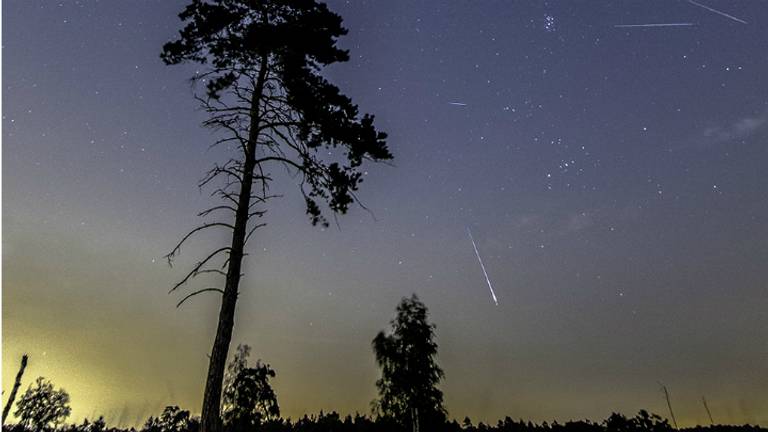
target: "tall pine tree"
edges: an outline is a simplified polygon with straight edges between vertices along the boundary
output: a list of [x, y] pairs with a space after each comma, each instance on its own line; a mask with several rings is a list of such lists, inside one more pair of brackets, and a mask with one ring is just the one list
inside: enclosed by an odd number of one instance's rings
[[[347, 33], [341, 18], [321, 3], [311, 0], [193, 0], [179, 15], [184, 24], [178, 38], [164, 45], [161, 57], [167, 64], [196, 63], [202, 67], [192, 80], [204, 86], [204, 91], [196, 96], [209, 116], [204, 125], [221, 132], [221, 138], [213, 144], [233, 147], [234, 155], [223, 164], [216, 164], [201, 182], [201, 186], [212, 184], [223, 203], [201, 212], [201, 216], [226, 215], [219, 219], [205, 222], [188, 233], [168, 255], [169, 262], [177, 255], [182, 244], [194, 234], [210, 228], [223, 228], [232, 231], [229, 245], [210, 251], [171, 291], [176, 290], [201, 273], [219, 274], [225, 279], [223, 288], [208, 288], [189, 293], [178, 304], [202, 292], [219, 292], [222, 297], [217, 329], [209, 364], [201, 417], [202, 432], [217, 432], [221, 429], [220, 403], [226, 358], [231, 340], [245, 247], [255, 229], [263, 225], [253, 222], [264, 214], [268, 200], [276, 196], [270, 192], [271, 167], [284, 167], [299, 178], [300, 188], [311, 223], [327, 225], [324, 210], [344, 214], [357, 199], [355, 194], [362, 179], [361, 167], [364, 162], [388, 160], [392, 157], [385, 143], [386, 135], [374, 127], [373, 116], [360, 114], [356, 105], [320, 74], [323, 66], [348, 60], [348, 53], [336, 46], [337, 38]], [[327, 155], [334, 148], [335, 156]]]

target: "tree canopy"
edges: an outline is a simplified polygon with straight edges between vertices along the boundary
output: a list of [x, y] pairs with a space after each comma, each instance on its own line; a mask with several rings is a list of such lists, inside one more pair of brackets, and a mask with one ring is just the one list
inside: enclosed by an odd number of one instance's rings
[[226, 416], [227, 411], [233, 410], [235, 400], [233, 398], [235, 381], [242, 370], [246, 369], [248, 364], [248, 357], [250, 356], [251, 348], [248, 344], [238, 344], [229, 363], [228, 363], [223, 380], [222, 401], [222, 417]]
[[269, 365], [257, 360], [256, 365], [252, 367], [248, 367], [248, 359], [251, 349], [249, 345], [239, 344], [227, 368], [224, 379], [222, 398], [222, 416], [226, 426], [231, 430], [246, 430], [259, 426], [263, 421], [279, 418], [280, 412], [276, 395], [269, 381], [277, 375]]
[[[355, 192], [363, 178], [359, 169], [364, 160], [381, 161], [393, 158], [385, 142], [386, 134], [375, 129], [373, 115], [360, 115], [358, 107], [320, 73], [323, 66], [349, 60], [349, 53], [336, 46], [337, 38], [347, 33], [340, 16], [330, 11], [325, 4], [311, 0], [285, 0], [263, 1], [227, 0], [211, 2], [193, 0], [179, 16], [187, 25], [180, 31], [179, 38], [164, 45], [161, 57], [168, 65], [192, 61], [208, 67], [192, 80], [205, 83], [205, 96], [199, 99], [214, 116], [205, 125], [225, 131], [225, 141], [238, 143], [247, 155], [249, 143], [263, 152], [255, 162], [257, 166], [277, 163], [302, 176], [301, 187], [312, 224], [326, 223], [318, 201], [323, 200], [333, 212], [344, 213], [356, 199]], [[341, 148], [345, 157], [332, 160], [323, 159], [322, 147]], [[268, 183], [271, 179], [259, 178]]]
[[71, 409], [69, 405], [70, 397], [68, 393], [63, 389], [56, 390], [51, 382], [43, 377], [37, 377], [33, 387], [32, 383], [21, 397], [17, 403], [17, 409], [14, 414], [19, 418], [21, 424], [36, 431], [41, 431], [58, 425], [64, 421], [71, 413]]
[[257, 362], [254, 367], [247, 367], [240, 371], [235, 380], [230, 393], [224, 395], [225, 399], [232, 400], [231, 407], [224, 415], [224, 422], [232, 430], [238, 431], [250, 429], [260, 425], [264, 420], [277, 419], [280, 415], [277, 397], [269, 382], [270, 378], [275, 378], [275, 371], [267, 364]]
[[143, 429], [144, 432], [185, 432], [190, 430], [190, 426], [195, 422], [191, 419], [190, 412], [186, 410], [183, 410], [177, 406], [166, 406], [160, 416], [156, 417], [150, 417], [145, 423]]
[[372, 342], [377, 364], [381, 367], [381, 377], [376, 383], [380, 397], [374, 403], [374, 407], [381, 415], [390, 416], [407, 425], [416, 425], [415, 429], [430, 430], [430, 426], [436, 426], [445, 423], [446, 411], [443, 406], [443, 393], [437, 386], [445, 374], [436, 362], [438, 344], [434, 341], [435, 335], [435, 325], [428, 322], [428, 310], [415, 294], [408, 298], [403, 298], [397, 307], [397, 316], [391, 323], [391, 329], [388, 333], [380, 332]]

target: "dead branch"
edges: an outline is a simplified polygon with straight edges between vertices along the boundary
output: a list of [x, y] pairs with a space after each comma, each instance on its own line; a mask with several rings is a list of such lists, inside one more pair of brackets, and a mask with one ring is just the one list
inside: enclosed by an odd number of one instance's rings
[[172, 251], [163, 257], [167, 259], [169, 266], [172, 266], [172, 262], [174, 257], [178, 254], [183, 243], [193, 235], [201, 230], [217, 226], [223, 226], [230, 229], [234, 229], [234, 226], [226, 223], [218, 222], [213, 222], [202, 225], [192, 230], [185, 235], [172, 250]]
[[179, 282], [168, 292], [170, 293], [174, 291], [178, 288], [186, 283], [190, 279], [194, 277], [199, 274], [202, 267], [216, 255], [222, 252], [231, 250], [231, 247], [222, 247], [213, 252], [209, 255], [203, 260], [197, 263], [191, 271]]
[[262, 224], [257, 224], [253, 227], [250, 230], [246, 236], [244, 240], [244, 245], [247, 244], [248, 241], [251, 236], [255, 230], [261, 227], [263, 227], [267, 225], [266, 223], [260, 223]]
[[674, 413], [672, 408], [669, 394], [668, 390], [666, 386], [660, 382], [659, 383], [659, 384], [662, 388], [662, 390], [665, 396], [666, 401], [675, 429], [679, 428], [678, 427]]
[[199, 213], [198, 214], [199, 217], [204, 217], [211, 213], [211, 212], [225, 209], [233, 211], [231, 212], [236, 212], [235, 208], [232, 207], [227, 205], [222, 205], [218, 206], [212, 207], [203, 211]]
[[182, 299], [182, 300], [177, 303], [176, 308], [179, 308], [185, 301], [194, 296], [201, 293], [211, 291], [215, 291], [221, 293], [223, 296], [224, 292], [224, 291], [218, 288], [206, 288], [194, 292], [189, 294]]

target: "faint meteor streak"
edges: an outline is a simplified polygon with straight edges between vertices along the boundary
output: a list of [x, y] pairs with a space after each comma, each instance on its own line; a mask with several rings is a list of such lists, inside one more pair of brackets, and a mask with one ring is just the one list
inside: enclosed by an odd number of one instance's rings
[[627, 28], [648, 27], [675, 27], [692, 26], [696, 25], [693, 23], [651, 23], [647, 24], [632, 24], [614, 25], [615, 28]]
[[449, 102], [449, 105], [460, 106], [465, 107], [463, 106], [467, 106], [467, 104], [466, 103], [456, 102]]
[[743, 20], [713, 8], [697, 2], [693, 0], [687, 0], [689, 3], [702, 8], [709, 11], [720, 15], [743, 24], [749, 24]]
[[490, 280], [481, 258], [474, 240], [471, 231], [469, 227], [467, 227], [467, 231], [470, 239], [472, 243], [474, 250], [480, 265], [483, 272], [491, 294], [493, 300], [496, 306], [498, 306], [498, 301], [494, 291]]

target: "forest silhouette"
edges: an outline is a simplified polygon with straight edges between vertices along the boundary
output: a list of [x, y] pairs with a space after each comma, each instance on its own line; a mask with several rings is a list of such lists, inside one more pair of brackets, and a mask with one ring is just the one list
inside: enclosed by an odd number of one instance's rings
[[[219, 417], [224, 432], [346, 432], [483, 431], [516, 432], [748, 432], [768, 430], [759, 426], [745, 425], [737, 426], [715, 424], [708, 407], [704, 404], [712, 425], [678, 429], [662, 416], [641, 409], [633, 418], [617, 413], [600, 422], [584, 420], [535, 424], [529, 421], [515, 420], [508, 416], [494, 424], [474, 423], [466, 416], [461, 422], [449, 419], [449, 414], [443, 405], [443, 394], [438, 385], [445, 375], [437, 363], [438, 346], [435, 341], [436, 326], [428, 321], [428, 308], [414, 294], [399, 303], [389, 329], [382, 330], [372, 341], [373, 353], [381, 370], [381, 378], [375, 382], [380, 397], [371, 402], [371, 413], [342, 416], [335, 412], [307, 415], [295, 420], [280, 417], [278, 396], [269, 382], [277, 373], [270, 365], [259, 360], [249, 365], [251, 349], [248, 345], [237, 345], [224, 375]], [[69, 394], [63, 389], [56, 389], [51, 382], [39, 376], [16, 403], [15, 416], [20, 420], [15, 424], [3, 424], [3, 432], [198, 432], [202, 430], [200, 418], [177, 406], [167, 406], [162, 412], [148, 418], [141, 427], [127, 429], [107, 426], [103, 416], [93, 420], [86, 419], [80, 424], [64, 424], [70, 413]], [[25, 355], [15, 385], [20, 381], [27, 362]], [[9, 410], [14, 401], [9, 399], [4, 409]]]

